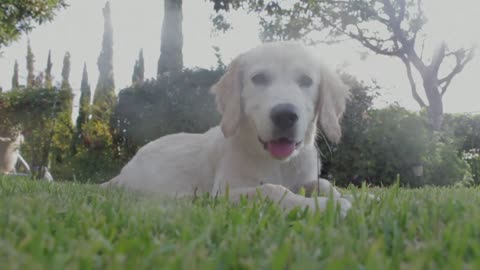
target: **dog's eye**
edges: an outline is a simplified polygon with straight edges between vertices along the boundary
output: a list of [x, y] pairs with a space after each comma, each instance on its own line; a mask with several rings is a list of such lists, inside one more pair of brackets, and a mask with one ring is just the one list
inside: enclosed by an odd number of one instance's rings
[[268, 77], [265, 73], [258, 73], [251, 78], [252, 82], [256, 85], [265, 85], [269, 84], [270, 81]]
[[310, 77], [306, 75], [302, 75], [297, 81], [298, 85], [301, 87], [306, 88], [310, 87], [313, 83], [313, 81]]

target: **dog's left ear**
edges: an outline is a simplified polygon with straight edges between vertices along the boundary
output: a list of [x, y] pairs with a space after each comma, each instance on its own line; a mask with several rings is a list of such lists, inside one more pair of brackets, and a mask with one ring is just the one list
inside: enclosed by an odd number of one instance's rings
[[217, 109], [222, 115], [221, 124], [220, 124], [222, 132], [226, 138], [233, 136], [235, 134], [241, 119], [242, 113], [241, 95], [242, 91], [240, 60], [241, 56], [237, 56], [228, 67], [225, 73], [216, 84], [212, 85], [211, 92], [215, 94]]
[[341, 123], [340, 123], [346, 108], [346, 103], [350, 96], [349, 88], [343, 83], [339, 75], [335, 72], [322, 65], [320, 69], [320, 78], [321, 82], [319, 88], [319, 95], [317, 103], [317, 113], [318, 121], [323, 132], [331, 142], [338, 143], [340, 140], [342, 134]]

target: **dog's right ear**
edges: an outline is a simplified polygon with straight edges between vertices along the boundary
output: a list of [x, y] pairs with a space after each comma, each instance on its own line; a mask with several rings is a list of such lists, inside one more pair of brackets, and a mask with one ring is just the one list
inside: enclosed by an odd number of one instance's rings
[[241, 79], [240, 56], [235, 59], [232, 62], [228, 67], [225, 74], [220, 79], [217, 83], [212, 86], [211, 91], [215, 94], [217, 109], [222, 115], [221, 124], [220, 124], [222, 132], [226, 138], [233, 136], [238, 128], [242, 115], [242, 103], [241, 99], [242, 85]]

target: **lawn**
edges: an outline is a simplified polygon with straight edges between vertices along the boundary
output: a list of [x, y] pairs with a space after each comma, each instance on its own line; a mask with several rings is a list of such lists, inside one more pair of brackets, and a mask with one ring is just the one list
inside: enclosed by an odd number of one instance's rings
[[[480, 188], [428, 188], [409, 190], [396, 187], [385, 189], [368, 189], [380, 197], [380, 202], [369, 202], [362, 196], [345, 219], [341, 220], [332, 208], [320, 214], [307, 211], [295, 211], [285, 214], [269, 201], [242, 202], [238, 205], [232, 205], [222, 199], [201, 198], [179, 201], [164, 201], [154, 198], [143, 198], [134, 194], [118, 190], [101, 190], [97, 186], [72, 183], [47, 183], [0, 176], [0, 269], [375, 269], [480, 269]], [[349, 190], [361, 195], [363, 190]]]

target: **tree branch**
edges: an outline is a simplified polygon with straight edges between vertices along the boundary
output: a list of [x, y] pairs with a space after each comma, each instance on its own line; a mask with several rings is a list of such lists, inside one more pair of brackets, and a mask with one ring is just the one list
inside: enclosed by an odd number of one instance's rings
[[408, 59], [404, 56], [402, 56], [400, 57], [404, 64], [406, 68], [407, 72], [407, 74], [411, 88], [412, 94], [413, 97], [422, 108], [426, 108], [427, 106], [420, 96], [419, 96], [413, 76], [410, 63]]
[[390, 0], [383, 0], [385, 13], [389, 16], [391, 29], [395, 37], [401, 44], [405, 54], [409, 57], [408, 58], [418, 71], [424, 76], [426, 71], [426, 67], [420, 57], [416, 53], [414, 44], [415, 38], [409, 40], [404, 34], [401, 28], [401, 24], [405, 16], [406, 9], [404, 8], [405, 0], [401, 0], [400, 3], [401, 7], [399, 16], [397, 17], [395, 13], [395, 10]]
[[455, 56], [456, 61], [456, 65], [448, 75], [438, 81], [439, 85], [443, 84], [441, 94], [443, 96], [447, 90], [453, 78], [458, 74], [463, 71], [464, 67], [474, 58], [476, 47], [471, 48], [467, 50], [463, 49], [460, 49], [454, 52], [449, 53], [448, 56], [452, 55]]
[[402, 54], [401, 50], [389, 50], [380, 48], [378, 45], [373, 44], [370, 40], [374, 40], [379, 43], [382, 41], [374, 38], [369, 38], [365, 37], [363, 32], [356, 23], [355, 26], [359, 34], [355, 34], [351, 32], [346, 32], [342, 30], [342, 32], [346, 34], [352, 38], [358, 41], [363, 45], [374, 52], [378, 54], [390, 56], [398, 56]]
[[423, 59], [423, 57], [425, 46], [425, 40], [422, 41], [422, 46], [421, 50], [420, 59], [424, 60]]
[[445, 42], [442, 42], [440, 46], [437, 49], [432, 58], [432, 63], [431, 61], [430, 67], [433, 73], [433, 75], [435, 78], [437, 77], [440, 66], [445, 58], [446, 54], [446, 46]]

